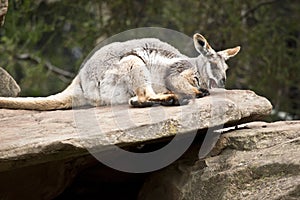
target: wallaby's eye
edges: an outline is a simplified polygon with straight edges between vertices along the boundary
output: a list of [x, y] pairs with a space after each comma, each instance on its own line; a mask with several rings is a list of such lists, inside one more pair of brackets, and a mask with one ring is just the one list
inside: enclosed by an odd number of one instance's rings
[[200, 86], [200, 82], [198, 77], [195, 76], [194, 78], [196, 82], [196, 85], [199, 86]]

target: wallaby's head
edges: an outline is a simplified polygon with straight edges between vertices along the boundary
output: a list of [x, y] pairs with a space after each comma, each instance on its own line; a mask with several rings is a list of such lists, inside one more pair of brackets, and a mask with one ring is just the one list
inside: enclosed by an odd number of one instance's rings
[[205, 37], [198, 33], [196, 33], [193, 37], [194, 45], [197, 51], [201, 54], [198, 58], [197, 61], [197, 65], [198, 69], [202, 76], [201, 77], [206, 85], [204, 86], [209, 89], [214, 88], [223, 88], [225, 87], [226, 77], [226, 70], [228, 69], [228, 65], [224, 62], [231, 57], [235, 56], [240, 50], [240, 46], [234, 47], [236, 48], [231, 48], [224, 50], [216, 52], [209, 44], [205, 38]]

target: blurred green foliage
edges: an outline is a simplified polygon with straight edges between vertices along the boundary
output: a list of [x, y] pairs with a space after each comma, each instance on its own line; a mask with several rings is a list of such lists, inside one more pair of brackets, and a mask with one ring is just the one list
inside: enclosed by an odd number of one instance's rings
[[[294, 0], [252, 0], [244, 1], [230, 0], [212, 1], [192, 0], [167, 0], [163, 1], [151, 0], [89, 0], [41, 0], [37, 1], [21, 0], [10, 0], [9, 9], [4, 26], [0, 30], [0, 65], [9, 71], [21, 86], [22, 90], [21, 96], [43, 96], [55, 93], [64, 89], [71, 79], [54, 73], [45, 66], [45, 62], [49, 62], [58, 67], [75, 74], [78, 70], [82, 61], [95, 46], [100, 41], [117, 33], [133, 28], [151, 26], [163, 27], [179, 31], [191, 36], [196, 32], [204, 34], [214, 48], [218, 50], [238, 45], [242, 45], [242, 50], [237, 57], [229, 61], [229, 67], [227, 88], [251, 89], [271, 100], [275, 110], [288, 112], [296, 118], [300, 117], [300, 58], [300, 1]], [[21, 59], [24, 54], [40, 58], [38, 63], [35, 59]]]

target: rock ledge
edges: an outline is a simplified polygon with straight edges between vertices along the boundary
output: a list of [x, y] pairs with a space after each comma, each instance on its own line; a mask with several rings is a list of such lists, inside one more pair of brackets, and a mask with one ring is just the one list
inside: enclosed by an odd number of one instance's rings
[[[173, 107], [164, 107], [160, 106], [140, 109], [133, 109], [125, 105], [113, 107], [102, 107], [89, 109], [48, 111], [44, 112], [20, 110], [11, 110], [1, 109], [0, 114], [0, 171], [13, 169], [19, 167], [37, 164], [70, 157], [76, 157], [88, 153], [86, 149], [98, 148], [97, 151], [106, 151], [113, 145], [127, 146], [168, 137], [211, 127], [221, 126], [225, 124], [238, 124], [242, 122], [256, 120], [260, 119], [270, 114], [272, 107], [269, 101], [263, 97], [257, 95], [251, 91], [218, 89], [211, 92], [210, 96], [204, 98], [193, 100], [189, 105]], [[94, 120], [97, 124], [90, 124]], [[101, 144], [102, 148], [98, 149]]]

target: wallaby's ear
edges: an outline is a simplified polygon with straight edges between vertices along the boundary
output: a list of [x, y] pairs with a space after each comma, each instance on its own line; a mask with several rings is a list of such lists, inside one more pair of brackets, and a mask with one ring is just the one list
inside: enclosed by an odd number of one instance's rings
[[221, 51], [218, 52], [219, 56], [220, 55], [226, 60], [234, 56], [240, 51], [241, 47], [239, 46], [232, 48]]
[[205, 38], [205, 37], [198, 33], [196, 33], [196, 35], [195, 33], [193, 37], [194, 45], [195, 47], [198, 52], [204, 55], [210, 55], [215, 53], [215, 52], [211, 47]]

